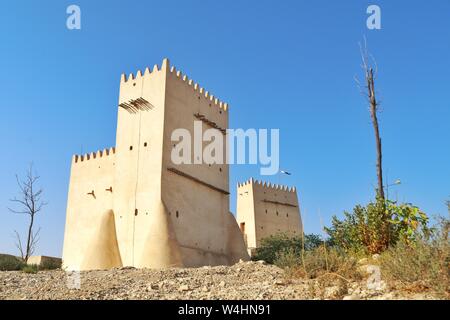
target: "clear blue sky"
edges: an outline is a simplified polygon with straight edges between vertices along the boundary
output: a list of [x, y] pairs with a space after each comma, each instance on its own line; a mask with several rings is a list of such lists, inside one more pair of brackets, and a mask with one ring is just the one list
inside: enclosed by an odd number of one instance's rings
[[[114, 145], [119, 82], [121, 72], [131, 73], [160, 62], [165, 57], [220, 98], [231, 103], [230, 124], [232, 128], [280, 128], [281, 166], [294, 174], [281, 177], [280, 183], [297, 186], [306, 232], [320, 233], [319, 209], [325, 225], [329, 223], [332, 214], [341, 214], [358, 203], [365, 203], [373, 197], [373, 187], [376, 183], [374, 139], [367, 107], [353, 80], [354, 74], [360, 74], [358, 43], [365, 34], [379, 67], [377, 86], [383, 109], [380, 119], [384, 149], [384, 167], [390, 181], [400, 178], [403, 184], [391, 189], [391, 195], [418, 205], [429, 214], [446, 214], [444, 202], [450, 195], [450, 34], [450, 1], [297, 1], [25, 1], [16, 0], [0, 3], [0, 101], [2, 112], [0, 119], [0, 252], [16, 253], [11, 235], [14, 229], [24, 231], [25, 217], [7, 212], [8, 200], [16, 194], [15, 173], [22, 174], [32, 160], [39, 174], [49, 204], [36, 223], [43, 228], [38, 253], [61, 256], [71, 155], [75, 153], [92, 151]], [[251, 176], [258, 178], [258, 166], [233, 166], [231, 173], [231, 209], [235, 211], [235, 184]], [[66, 7], [71, 4], [80, 5], [82, 13], [82, 30], [70, 32], [66, 27]], [[366, 29], [366, 9], [369, 4], [379, 4], [382, 10], [382, 30]], [[273, 182], [278, 183], [279, 177], [270, 177]]]

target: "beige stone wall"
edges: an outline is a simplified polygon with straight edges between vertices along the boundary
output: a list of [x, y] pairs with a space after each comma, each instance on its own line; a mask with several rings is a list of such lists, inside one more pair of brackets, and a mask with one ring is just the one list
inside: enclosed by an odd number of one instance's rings
[[297, 195], [295, 188], [288, 188], [284, 186], [272, 185], [256, 180], [250, 179], [249, 181], [238, 185], [237, 208], [237, 221], [240, 226], [242, 232], [242, 224], [245, 224], [244, 236], [247, 241], [247, 245], [250, 250], [259, 246], [261, 239], [279, 233], [285, 233], [293, 235], [301, 235], [302, 230], [302, 226]]
[[27, 264], [30, 265], [34, 265], [41, 266], [45, 264], [61, 265], [61, 258], [45, 256], [30, 256], [27, 261]]
[[101, 220], [101, 214], [113, 207], [114, 177], [114, 172], [116, 156], [115, 148], [109, 149], [81, 156], [74, 156], [72, 160], [68, 197], [63, 254], [63, 259], [66, 267], [72, 269], [79, 269], [81, 265], [84, 254], [89, 248], [90, 243], [94, 237], [98, 226]]
[[[184, 264], [190, 266], [197, 266], [205, 264], [228, 264], [228, 256], [227, 239], [229, 232], [227, 228], [227, 217], [229, 213], [229, 195], [228, 164], [183, 164], [177, 165], [171, 162], [171, 154], [175, 144], [171, 139], [171, 135], [174, 129], [185, 128], [190, 132], [192, 139], [191, 149], [194, 154], [194, 121], [200, 121], [195, 115], [201, 114], [208, 120], [215, 123], [222, 128], [228, 128], [228, 113], [223, 103], [219, 102], [203, 89], [191, 81], [179, 71], [173, 67], [167, 76], [166, 104], [162, 186], [162, 200], [166, 205], [180, 248]], [[188, 176], [179, 175], [168, 169], [174, 168]], [[203, 130], [211, 128], [206, 122], [202, 122]]]
[[242, 184], [239, 184], [237, 190], [237, 222], [245, 240], [246, 245], [248, 248], [252, 248], [256, 247], [256, 225], [255, 210], [253, 190], [253, 185], [250, 183], [246, 183]]
[[140, 266], [146, 248], [144, 247], [150, 232], [155, 229], [151, 227], [154, 219], [160, 209], [161, 188], [162, 148], [165, 106], [165, 86], [168, 64], [167, 60], [160, 66], [155, 66], [151, 71], [147, 68], [142, 75], [140, 71], [136, 75], [130, 74], [127, 80], [121, 78], [119, 103], [142, 97], [151, 104], [151, 108], [135, 112], [119, 107], [116, 140], [116, 147], [119, 153], [115, 175], [117, 187], [114, 198], [114, 210], [116, 214], [116, 223], [119, 245], [124, 265]]

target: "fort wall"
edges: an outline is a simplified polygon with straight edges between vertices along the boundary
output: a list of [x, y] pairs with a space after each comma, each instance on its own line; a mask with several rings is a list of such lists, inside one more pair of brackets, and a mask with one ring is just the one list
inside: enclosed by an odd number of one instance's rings
[[64, 259], [68, 268], [75, 269], [80, 268], [84, 254], [88, 249], [91, 242], [101, 221], [101, 214], [113, 207], [114, 177], [116, 153], [114, 148], [104, 150], [83, 155], [75, 155], [72, 160], [68, 198], [63, 254]]
[[241, 184], [238, 184], [237, 209], [237, 221], [247, 241], [247, 247], [251, 250], [259, 246], [262, 239], [280, 233], [286, 233], [293, 236], [297, 236], [301, 235], [302, 229], [302, 225], [299, 206], [296, 189], [285, 186], [272, 184], [256, 180], [251, 179]]
[[229, 264], [248, 257], [243, 239], [235, 220], [229, 211], [229, 173], [227, 164], [209, 164], [179, 165], [172, 162], [171, 155], [174, 145], [170, 136], [175, 129], [184, 128], [194, 136], [194, 121], [201, 121], [204, 131], [210, 127], [217, 129], [215, 133], [225, 138], [224, 130], [228, 127], [228, 105], [220, 101], [174, 68], [170, 68], [169, 61], [164, 59], [162, 65], [126, 76], [121, 75], [118, 109], [116, 147], [110, 151], [74, 157], [71, 170], [63, 258], [63, 267], [75, 270], [89, 270], [124, 266], [147, 267], [192, 266]]

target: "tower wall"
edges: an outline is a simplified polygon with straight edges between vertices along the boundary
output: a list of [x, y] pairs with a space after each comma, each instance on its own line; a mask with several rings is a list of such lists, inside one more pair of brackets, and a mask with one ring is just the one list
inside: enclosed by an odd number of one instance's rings
[[117, 187], [114, 196], [114, 207], [119, 245], [124, 265], [140, 265], [146, 241], [154, 217], [160, 209], [162, 150], [165, 106], [165, 87], [168, 63], [165, 59], [160, 67], [155, 65], [152, 71], [147, 68], [142, 75], [139, 70], [136, 75], [130, 74], [127, 79], [122, 75], [120, 86], [119, 105], [141, 97], [149, 102], [149, 106], [137, 110], [119, 107], [116, 139], [117, 157], [116, 162], [115, 179]]
[[[228, 264], [230, 247], [229, 239], [233, 225], [229, 223], [229, 173], [227, 164], [206, 164], [203, 160], [201, 164], [173, 164], [171, 157], [172, 151], [177, 143], [172, 141], [171, 136], [173, 131], [178, 128], [183, 128], [189, 131], [191, 138], [192, 163], [194, 163], [194, 139], [203, 137], [195, 136], [194, 127], [194, 122], [201, 123], [203, 129], [200, 135], [206, 130], [214, 126], [223, 129], [228, 128], [228, 114], [226, 105], [218, 100], [175, 68], [171, 68], [167, 76], [166, 99], [166, 106], [163, 155], [162, 190], [162, 201], [167, 206], [168, 214], [172, 222], [180, 249], [184, 266], [191, 266]], [[218, 129], [217, 133], [225, 140], [225, 134]], [[222, 151], [225, 155], [225, 143]], [[203, 148], [210, 142], [202, 144]]]
[[115, 158], [116, 160], [115, 148], [96, 152], [81, 156], [75, 155], [72, 160], [67, 208], [63, 253], [63, 263], [65, 268], [72, 269], [80, 269], [83, 262], [84, 253], [89, 249], [91, 240], [94, 236], [98, 226], [101, 222], [101, 214], [113, 207], [114, 176]]
[[250, 250], [259, 246], [262, 239], [278, 233], [286, 233], [293, 236], [299, 236], [302, 232], [302, 225], [298, 200], [295, 188], [288, 188], [284, 186], [274, 185], [268, 184], [264, 182], [251, 179], [249, 181], [238, 185], [237, 216], [237, 221], [240, 226], [245, 223], [245, 236], [247, 239], [247, 245]]

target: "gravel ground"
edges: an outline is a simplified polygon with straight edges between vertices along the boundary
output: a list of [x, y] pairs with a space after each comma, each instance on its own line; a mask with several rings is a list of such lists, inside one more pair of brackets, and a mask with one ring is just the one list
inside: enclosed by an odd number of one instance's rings
[[79, 273], [80, 287], [69, 289], [68, 284], [72, 287], [76, 284], [76, 275], [69, 275], [62, 270], [40, 271], [35, 274], [31, 274], [15, 271], [0, 271], [0, 299], [232, 299], [344, 299], [348, 300], [357, 299], [434, 299], [431, 294], [412, 294], [390, 291], [384, 287], [376, 290], [368, 290], [365, 281], [348, 283], [341, 280], [325, 286], [316, 280], [289, 280], [282, 269], [260, 262], [241, 262], [232, 266], [225, 266], [194, 268], [166, 269], [159, 270], [126, 268], [103, 271], [88, 271]]

